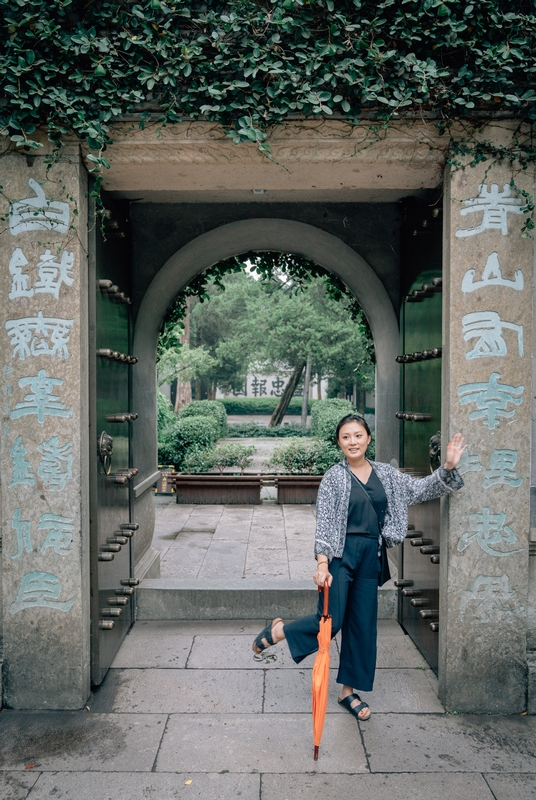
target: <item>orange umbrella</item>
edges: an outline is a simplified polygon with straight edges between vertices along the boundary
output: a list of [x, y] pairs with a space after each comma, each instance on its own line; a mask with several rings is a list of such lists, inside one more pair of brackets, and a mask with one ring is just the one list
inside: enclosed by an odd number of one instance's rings
[[[332, 617], [328, 614], [329, 592], [329, 586], [327, 580], [324, 585], [323, 612], [320, 621], [318, 637], [319, 648], [314, 662], [312, 674], [312, 702], [314, 745], [314, 760], [318, 760], [318, 753], [324, 725], [328, 699], [330, 656], [329, 650], [332, 636]], [[322, 591], [321, 586], [318, 591]]]

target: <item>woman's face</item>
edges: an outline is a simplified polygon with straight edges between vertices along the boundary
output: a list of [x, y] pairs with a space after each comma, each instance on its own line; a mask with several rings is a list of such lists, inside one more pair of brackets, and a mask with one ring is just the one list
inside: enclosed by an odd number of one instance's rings
[[367, 448], [371, 440], [371, 436], [367, 434], [365, 428], [358, 422], [354, 420], [343, 425], [339, 432], [338, 443], [346, 459], [355, 461], [364, 458]]

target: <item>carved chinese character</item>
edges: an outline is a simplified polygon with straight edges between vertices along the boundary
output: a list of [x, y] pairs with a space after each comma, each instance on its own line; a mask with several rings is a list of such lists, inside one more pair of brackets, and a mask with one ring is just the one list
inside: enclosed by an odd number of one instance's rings
[[70, 212], [69, 204], [65, 202], [59, 202], [52, 199], [47, 200], [44, 190], [35, 179], [30, 178], [28, 182], [31, 189], [35, 192], [35, 196], [24, 199], [10, 204], [10, 210], [9, 225], [12, 235], [17, 235], [25, 231], [42, 230], [48, 230], [63, 234], [67, 232], [69, 226]]
[[18, 384], [20, 388], [29, 387], [30, 391], [21, 402], [17, 403], [10, 415], [13, 420], [28, 415], [36, 415], [39, 423], [44, 423], [46, 415], [64, 417], [72, 416], [73, 408], [66, 408], [64, 404], [59, 401], [59, 397], [52, 394], [54, 387], [63, 385], [63, 380], [46, 376], [46, 371], [42, 368], [36, 376], [30, 376], [19, 379]]
[[14, 512], [12, 519], [11, 526], [15, 531], [17, 543], [17, 551], [9, 557], [14, 560], [15, 560], [21, 557], [24, 552], [28, 553], [32, 552], [33, 548], [31, 537], [30, 520], [21, 520], [21, 509], [17, 508]]
[[40, 516], [38, 530], [48, 530], [49, 532], [45, 539], [41, 548], [41, 554], [44, 555], [49, 547], [53, 548], [54, 552], [62, 556], [69, 555], [72, 551], [72, 534], [74, 530], [74, 519], [50, 513], [45, 513]]
[[462, 281], [462, 292], [469, 293], [490, 286], [498, 286], [519, 291], [523, 290], [524, 286], [524, 278], [523, 273], [520, 269], [515, 271], [513, 280], [503, 278], [499, 260], [497, 252], [492, 252], [488, 258], [480, 280], [473, 280], [477, 272], [473, 269], [469, 269], [465, 274]]
[[29, 356], [46, 355], [55, 356], [59, 358], [69, 358], [68, 345], [70, 338], [71, 330], [74, 320], [68, 320], [57, 318], [45, 318], [40, 310], [37, 317], [31, 317], [9, 320], [5, 324], [6, 330], [10, 338], [10, 343], [13, 348], [12, 357], [22, 360]]
[[465, 450], [457, 468], [458, 472], [462, 475], [464, 475], [470, 472], [477, 472], [482, 470], [482, 466], [479, 460], [478, 455], [474, 454], [469, 454], [468, 450]]
[[461, 216], [481, 211], [483, 215], [480, 224], [472, 228], [466, 229], [460, 229], [456, 231], [456, 237], [466, 237], [482, 233], [486, 230], [500, 230], [503, 236], [508, 234], [508, 213], [520, 214], [524, 213], [521, 208], [523, 201], [512, 196], [511, 187], [507, 183], [500, 192], [498, 184], [492, 184], [490, 188], [485, 184], [480, 184], [478, 197], [463, 201], [466, 207], [460, 211]]
[[458, 619], [463, 622], [466, 613], [471, 613], [477, 622], [484, 624], [511, 623], [516, 622], [519, 618], [520, 601], [515, 592], [510, 589], [508, 576], [504, 574], [500, 576], [493, 576], [479, 575], [474, 581], [471, 589], [463, 592], [459, 610]]
[[18, 484], [35, 485], [35, 480], [30, 462], [25, 459], [27, 452], [22, 440], [22, 436], [18, 435], [10, 451], [10, 455], [13, 460], [13, 477], [8, 486], [10, 488]]
[[481, 311], [464, 315], [462, 319], [462, 329], [465, 342], [473, 339], [477, 340], [472, 350], [465, 355], [466, 359], [495, 356], [503, 356], [507, 354], [507, 346], [503, 334], [503, 330], [508, 329], [517, 332], [518, 351], [520, 356], [524, 356], [523, 337], [523, 326], [518, 324], [501, 320], [499, 314], [493, 311]]
[[43, 607], [66, 612], [71, 609], [75, 601], [74, 597], [64, 602], [60, 600], [62, 590], [60, 579], [54, 574], [42, 572], [30, 572], [23, 576], [17, 594], [16, 600], [10, 605], [9, 610], [11, 615], [28, 608]]
[[60, 446], [58, 436], [52, 436], [49, 440], [38, 446], [38, 450], [43, 455], [38, 469], [38, 475], [43, 479], [45, 489], [53, 491], [62, 491], [65, 487], [66, 481], [72, 477], [72, 444], [68, 442]]
[[74, 261], [74, 252], [62, 251], [60, 260], [48, 249], [41, 255], [37, 266], [39, 279], [35, 284], [35, 293], [48, 293], [53, 295], [58, 300], [59, 294], [62, 283], [68, 286], [72, 285], [74, 281], [74, 277], [72, 273]]
[[11, 300], [23, 297], [32, 297], [35, 291], [29, 288], [29, 275], [23, 272], [23, 268], [29, 264], [21, 248], [15, 248], [11, 257], [9, 264], [9, 271], [12, 276], [12, 286], [8, 296]]
[[486, 470], [485, 474], [485, 478], [482, 485], [485, 489], [497, 484], [505, 484], [513, 487], [517, 487], [521, 485], [523, 479], [517, 476], [515, 469], [517, 461], [518, 455], [517, 451], [506, 449], [497, 449], [492, 452], [490, 459], [490, 469]]
[[515, 414], [516, 409], [506, 410], [509, 404], [519, 406], [523, 401], [522, 395], [525, 387], [521, 386], [516, 387], [499, 383], [500, 374], [495, 372], [490, 375], [489, 382], [478, 382], [465, 384], [458, 387], [458, 393], [461, 405], [466, 405], [474, 402], [477, 408], [469, 414], [469, 419], [481, 419], [486, 427], [493, 431], [499, 425], [501, 418], [512, 418]]
[[475, 540], [483, 551], [492, 556], [502, 557], [521, 552], [524, 548], [505, 550], [497, 550], [495, 546], [502, 544], [514, 544], [518, 541], [515, 532], [506, 524], [506, 513], [491, 514], [489, 507], [484, 507], [481, 513], [472, 513], [469, 518], [469, 526], [472, 533], [464, 532], [460, 538], [457, 548], [458, 552], [464, 552]]

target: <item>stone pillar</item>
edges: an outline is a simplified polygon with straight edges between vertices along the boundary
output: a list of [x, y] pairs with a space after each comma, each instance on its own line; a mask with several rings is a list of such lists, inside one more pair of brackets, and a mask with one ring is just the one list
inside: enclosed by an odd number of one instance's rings
[[90, 687], [88, 470], [87, 281], [87, 240], [86, 175], [76, 148], [65, 148], [60, 162], [47, 169], [44, 157], [15, 153], [2, 157], [2, 190], [0, 212], [3, 222], [0, 257], [0, 343], [2, 378], [1, 518], [3, 533], [4, 704], [17, 709], [75, 709], [85, 705]]
[[[482, 165], [454, 172], [447, 178], [445, 205], [443, 396], [444, 443], [459, 429], [469, 444], [461, 466], [466, 488], [443, 503], [442, 516], [439, 673], [441, 698], [449, 711], [518, 713], [526, 709], [527, 671], [526, 643], [529, 560], [529, 507], [530, 481], [533, 240], [521, 234], [528, 217], [522, 211], [525, 198], [509, 185], [513, 174], [507, 166]], [[533, 175], [523, 172], [515, 174], [516, 187], [533, 194]]]

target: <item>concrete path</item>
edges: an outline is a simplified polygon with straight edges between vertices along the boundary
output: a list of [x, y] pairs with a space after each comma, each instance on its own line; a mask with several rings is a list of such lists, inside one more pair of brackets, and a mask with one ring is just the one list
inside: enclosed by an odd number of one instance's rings
[[375, 691], [365, 696], [374, 712], [369, 722], [359, 724], [336, 704], [337, 642], [332, 645], [332, 675], [329, 704], [319, 761], [313, 762], [310, 704], [311, 658], [297, 667], [290, 659], [284, 644], [272, 649], [268, 658], [256, 662], [251, 653], [252, 638], [265, 622], [139, 622], [131, 629], [105, 681], [89, 700], [87, 708], [77, 712], [2, 712], [0, 716], [0, 797], [4, 800], [239, 800], [394, 800], [527, 800], [536, 797], [536, 718], [446, 715], [436, 697], [434, 676], [395, 621], [380, 621], [379, 657]]

